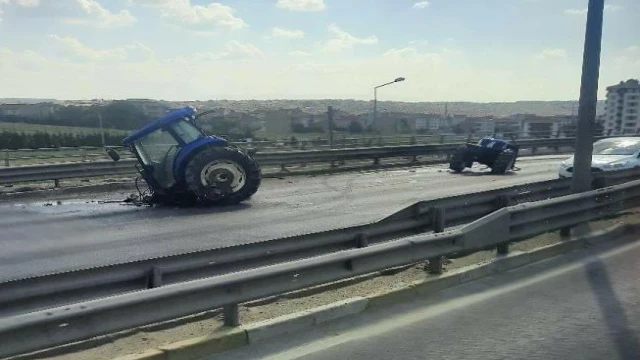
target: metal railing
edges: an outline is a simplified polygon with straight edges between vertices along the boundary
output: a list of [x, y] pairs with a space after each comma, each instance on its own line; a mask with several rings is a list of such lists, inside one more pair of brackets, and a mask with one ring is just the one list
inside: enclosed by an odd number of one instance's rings
[[[0, 283], [0, 316], [4, 316], [126, 292], [148, 289], [186, 281], [295, 260], [384, 242], [400, 237], [424, 232], [437, 231], [439, 226], [454, 227], [476, 220], [506, 206], [558, 197], [570, 194], [571, 179], [553, 180], [415, 203], [379, 221], [369, 224], [228, 247], [199, 251], [68, 272], [56, 273], [22, 279], [17, 279]], [[600, 188], [640, 178], [640, 169], [624, 171], [606, 172], [596, 174], [595, 187]], [[439, 213], [443, 219], [438, 220]]]
[[[484, 249], [490, 246], [502, 246], [506, 243], [587, 221], [597, 219], [640, 204], [640, 180], [590, 192], [503, 208], [459, 229], [436, 234], [421, 234], [389, 242], [296, 261], [237, 272], [153, 289], [100, 299], [54, 309], [7, 317], [0, 320], [0, 357], [67, 343], [125, 329], [175, 318], [220, 307], [233, 307], [240, 303], [330, 282], [458, 252]], [[147, 311], [150, 309], [162, 309], [162, 311]]]
[[[214, 275], [201, 273], [197, 277], [210, 276], [197, 280], [176, 283], [55, 308], [5, 316], [0, 321], [0, 356], [8, 356], [71, 342], [126, 329], [176, 318], [218, 308], [225, 308], [225, 322], [229, 325], [237, 325], [237, 306], [241, 303], [429, 259], [432, 272], [441, 257], [472, 252], [498, 247], [499, 253], [506, 253], [510, 243], [555, 230], [612, 215], [622, 210], [640, 205], [640, 179], [580, 194], [574, 194], [550, 199], [512, 205], [508, 191], [500, 196], [496, 211], [487, 208], [488, 214], [457, 229], [446, 231], [447, 207], [453, 208], [454, 199], [442, 199], [441, 207], [434, 207], [435, 203], [417, 203], [413, 208], [424, 209], [426, 204], [432, 205], [427, 213], [416, 212], [409, 226], [402, 225], [406, 216], [393, 216], [381, 221], [378, 228], [358, 228], [307, 235], [307, 240], [320, 249], [326, 244], [348, 242], [348, 249], [308, 255], [303, 258], [294, 258], [289, 261], [271, 265], [255, 263], [254, 268]], [[100, 291], [103, 285], [102, 280], [111, 276], [107, 273], [74, 280], [89, 289]], [[128, 269], [129, 273], [144, 272], [142, 279], [149, 282], [162, 281], [162, 271], [157, 266], [154, 271]], [[407, 230], [421, 233], [385, 242], [384, 235], [398, 235]], [[296, 244], [293, 238], [273, 240], [284, 250]], [[608, 179], [599, 175], [596, 182], [603, 186], [609, 181], [622, 181], [624, 177], [618, 176]], [[277, 250], [273, 248], [254, 248], [254, 255], [267, 255], [266, 251]], [[476, 196], [492, 202], [492, 198], [484, 193]], [[47, 279], [41, 278], [35, 282], [47, 283]], [[403, 210], [397, 214], [405, 214], [413, 210]], [[199, 258], [200, 265], [204, 265], [205, 258]], [[10, 292], [21, 296], [16, 288]], [[171, 270], [179, 273], [180, 265]], [[241, 255], [232, 261], [243, 261]], [[32, 293], [31, 296], [52, 296]], [[436, 233], [425, 233], [430, 228]], [[343, 232], [345, 237], [336, 242]], [[242, 256], [251, 257], [248, 251]]]
[[[296, 151], [264, 152], [255, 154], [261, 166], [279, 166], [281, 171], [287, 171], [287, 166], [304, 164], [325, 163], [338, 163], [354, 160], [373, 160], [373, 165], [377, 165], [384, 158], [408, 158], [410, 162], [415, 162], [419, 156], [445, 156], [451, 154], [461, 143], [453, 143], [449, 144], [390, 146], [324, 150]], [[0, 184], [10, 184], [26, 182], [54, 180], [58, 187], [58, 181], [63, 179], [96, 177], [101, 176], [133, 174], [137, 172], [134, 165], [138, 162], [134, 159], [123, 159], [117, 162], [109, 161], [79, 162], [41, 165], [32, 165], [0, 168]], [[557, 150], [564, 147], [572, 147], [576, 139], [568, 138], [553, 139], [523, 140], [517, 142], [522, 149], [528, 149], [533, 155], [541, 148], [551, 148]]]
[[[245, 148], [252, 148], [261, 152], [308, 150], [320, 150], [370, 147], [458, 143], [468, 141], [476, 141], [484, 134], [447, 134], [367, 136], [355, 137], [351, 134], [347, 137], [344, 133], [342, 137], [337, 134], [332, 147], [328, 138], [299, 138], [294, 135], [292, 137], [269, 141], [231, 142], [231, 144]], [[67, 147], [24, 149], [0, 149], [0, 166], [18, 166], [51, 163], [74, 162], [87, 162], [109, 159], [102, 147], [82, 146], [80, 147]], [[564, 133], [560, 136], [546, 132], [541, 131], [528, 133], [514, 132], [503, 132], [496, 134], [508, 140], [512, 135], [519, 140], [562, 139], [571, 138], [572, 133]], [[133, 158], [132, 154], [125, 148], [118, 146], [109, 146], [120, 151], [123, 158]]]

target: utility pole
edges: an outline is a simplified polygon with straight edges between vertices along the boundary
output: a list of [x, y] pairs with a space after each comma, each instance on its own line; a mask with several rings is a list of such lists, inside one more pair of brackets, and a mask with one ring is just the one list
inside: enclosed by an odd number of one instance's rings
[[328, 106], [327, 114], [328, 116], [328, 120], [329, 140], [329, 144], [331, 149], [335, 148], [334, 147], [334, 114], [332, 106]]
[[104, 148], [106, 147], [104, 131], [103, 127], [102, 110], [103, 99], [95, 99], [91, 101], [97, 106], [97, 114], [99, 125], [100, 130], [102, 147]]
[[372, 131], [375, 130], [376, 123], [377, 119], [377, 91], [378, 87], [374, 87], [374, 95], [373, 112], [373, 116], [371, 124], [371, 127]]
[[99, 124], [101, 135], [101, 140], [103, 148], [106, 146], [105, 141], [105, 137], [103, 127], [102, 114], [102, 110], [100, 107], [98, 110], [98, 114]]
[[591, 168], [596, 112], [599, 72], [603, 24], [604, 0], [589, 0], [584, 47], [582, 73], [578, 114], [578, 119], [572, 182], [572, 192], [577, 193], [591, 190], [592, 175]]

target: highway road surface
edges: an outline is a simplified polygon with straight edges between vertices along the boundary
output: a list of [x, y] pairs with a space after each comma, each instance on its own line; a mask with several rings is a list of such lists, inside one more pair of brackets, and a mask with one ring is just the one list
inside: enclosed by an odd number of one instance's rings
[[557, 360], [640, 360], [640, 241], [637, 234], [621, 247], [597, 250], [593, 248], [564, 255], [522, 268], [446, 290], [427, 298], [396, 304], [380, 310], [367, 312], [300, 332], [262, 341], [229, 352], [211, 356], [210, 360], [235, 359], [287, 360], [292, 359], [315, 360], [341, 359], [358, 360], [402, 360], [425, 359], [445, 360], [532, 359]]
[[376, 221], [418, 201], [557, 178], [557, 168], [562, 156], [546, 156], [534, 158], [523, 158], [519, 163], [521, 171], [501, 176], [482, 173], [480, 169], [462, 174], [450, 174], [445, 164], [417, 168], [278, 179], [266, 179], [256, 195], [246, 203], [231, 207], [202, 209], [152, 208], [114, 203], [102, 203], [98, 200], [126, 198], [127, 193], [99, 194], [86, 198], [63, 201], [0, 203], [0, 281], [48, 273], [136, 260], [165, 255], [240, 244], [361, 224]]

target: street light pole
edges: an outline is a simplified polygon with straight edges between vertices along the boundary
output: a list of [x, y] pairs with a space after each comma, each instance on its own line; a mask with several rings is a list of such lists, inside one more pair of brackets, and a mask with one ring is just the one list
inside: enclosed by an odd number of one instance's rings
[[92, 102], [92, 106], [96, 106], [97, 108], [97, 114], [99, 125], [100, 130], [102, 147], [104, 148], [106, 147], [105, 138], [103, 127], [102, 110], [103, 99], [93, 99]]
[[374, 96], [373, 117], [371, 125], [372, 130], [375, 126], [376, 121], [377, 117], [377, 91], [378, 87], [374, 87]]
[[399, 82], [405, 81], [405, 77], [398, 77], [393, 81], [374, 87], [374, 96], [373, 113], [373, 117], [371, 125], [372, 128], [375, 128], [375, 126], [377, 118], [377, 89], [381, 87], [385, 86]]
[[98, 109], [98, 113], [99, 125], [101, 134], [101, 138], [103, 149], [105, 146], [105, 138], [103, 128], [103, 124], [102, 117], [101, 108]]
[[604, 0], [589, 0], [584, 48], [580, 96], [579, 102], [577, 131], [572, 181], [572, 192], [577, 193], [591, 190], [591, 168], [596, 111], [602, 36], [604, 5]]

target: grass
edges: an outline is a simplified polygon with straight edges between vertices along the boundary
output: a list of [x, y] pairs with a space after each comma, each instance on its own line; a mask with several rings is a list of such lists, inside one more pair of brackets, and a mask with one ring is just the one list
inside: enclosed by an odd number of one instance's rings
[[[79, 134], [92, 134], [101, 132], [99, 128], [85, 127], [57, 126], [59, 125], [47, 125], [24, 123], [16, 123], [0, 122], [0, 132], [4, 131], [23, 132], [27, 134], [35, 133], [39, 131], [54, 134], [66, 133]], [[121, 130], [105, 129], [105, 133], [125, 135], [128, 135], [129, 131]]]

